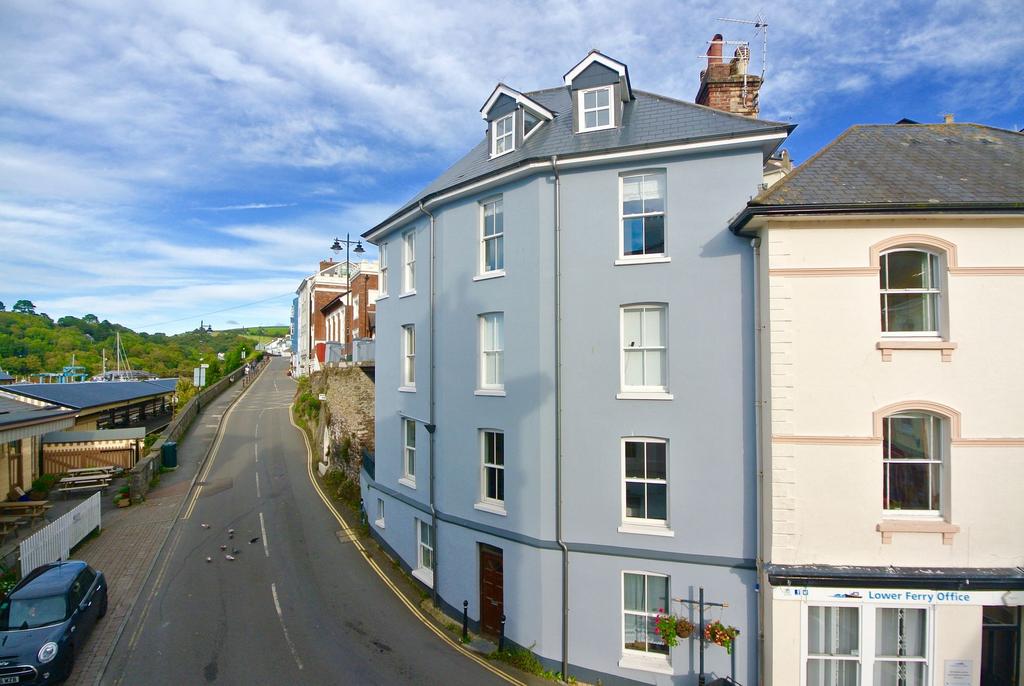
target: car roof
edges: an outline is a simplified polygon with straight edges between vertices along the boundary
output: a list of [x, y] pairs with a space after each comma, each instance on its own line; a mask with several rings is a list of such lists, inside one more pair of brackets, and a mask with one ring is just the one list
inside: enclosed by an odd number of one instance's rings
[[25, 578], [19, 586], [10, 596], [15, 599], [22, 599], [42, 597], [65, 593], [79, 573], [87, 567], [86, 563], [81, 561], [70, 561], [61, 563], [54, 563], [37, 568]]

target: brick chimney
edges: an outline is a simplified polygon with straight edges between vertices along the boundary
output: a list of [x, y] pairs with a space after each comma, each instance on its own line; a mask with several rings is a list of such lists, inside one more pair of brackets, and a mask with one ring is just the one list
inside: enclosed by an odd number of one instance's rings
[[723, 38], [721, 34], [715, 34], [707, 51], [707, 69], [701, 72], [701, 85], [694, 102], [727, 112], [756, 118], [759, 112], [758, 93], [762, 83], [761, 77], [747, 73], [750, 59], [749, 48], [745, 45], [738, 46], [730, 63], [724, 63], [722, 58]]
[[335, 265], [333, 259], [329, 259], [328, 261], [320, 261], [319, 268], [320, 272]]

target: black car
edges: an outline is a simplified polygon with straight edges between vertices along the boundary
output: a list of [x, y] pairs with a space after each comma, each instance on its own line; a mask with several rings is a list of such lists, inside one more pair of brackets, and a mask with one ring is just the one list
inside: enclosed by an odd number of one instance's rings
[[0, 684], [49, 684], [61, 682], [69, 677], [73, 668], [76, 650], [83, 644], [98, 619], [105, 615], [108, 602], [107, 584], [103, 574], [80, 560], [43, 565], [26, 576], [0, 604]]

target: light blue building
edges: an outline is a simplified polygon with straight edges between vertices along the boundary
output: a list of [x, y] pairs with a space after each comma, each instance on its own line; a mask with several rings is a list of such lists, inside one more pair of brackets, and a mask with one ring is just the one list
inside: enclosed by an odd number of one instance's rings
[[[507, 639], [534, 652], [552, 669], [601, 683], [698, 683], [699, 641], [683, 640], [670, 651], [652, 631], [654, 615], [663, 609], [697, 620], [696, 600], [702, 586], [708, 601], [729, 604], [707, 614], [741, 630], [736, 653], [736, 681], [757, 683], [757, 529], [752, 267], [750, 247], [729, 232], [728, 222], [760, 188], [763, 164], [792, 128], [632, 89], [627, 66], [594, 51], [566, 74], [560, 87], [525, 94], [499, 83], [481, 110], [489, 131], [485, 139], [410, 202], [364, 235], [381, 249], [380, 295], [377, 301], [376, 464], [362, 473], [363, 498], [373, 532], [455, 617], [466, 601], [472, 625], [492, 635], [504, 628]], [[731, 659], [723, 648], [707, 646], [706, 673], [728, 676]]]

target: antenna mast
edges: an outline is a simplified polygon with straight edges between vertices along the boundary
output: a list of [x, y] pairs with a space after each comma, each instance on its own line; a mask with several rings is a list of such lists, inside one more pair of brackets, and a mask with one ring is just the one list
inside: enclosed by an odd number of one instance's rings
[[716, 19], [719, 21], [750, 25], [754, 27], [754, 32], [755, 36], [760, 33], [762, 40], [762, 52], [761, 75], [762, 82], [765, 76], [767, 64], [767, 38], [768, 24], [762, 12], [758, 12], [757, 16], [752, 20], [729, 18], [723, 17]]

